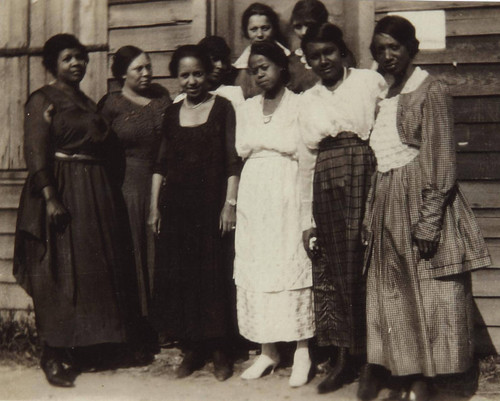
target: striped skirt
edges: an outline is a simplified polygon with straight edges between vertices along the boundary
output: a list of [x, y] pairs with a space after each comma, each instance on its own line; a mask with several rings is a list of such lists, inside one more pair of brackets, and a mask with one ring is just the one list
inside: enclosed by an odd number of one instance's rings
[[313, 212], [317, 226], [319, 243], [322, 249], [323, 256], [313, 264], [313, 284], [318, 344], [322, 346], [349, 347], [351, 354], [364, 354], [366, 350], [365, 281], [362, 273], [364, 248], [360, 236], [365, 204], [369, 189], [371, 176], [374, 170], [375, 158], [367, 142], [360, 139], [355, 133], [342, 133], [335, 138], [327, 137], [320, 143], [314, 179]]

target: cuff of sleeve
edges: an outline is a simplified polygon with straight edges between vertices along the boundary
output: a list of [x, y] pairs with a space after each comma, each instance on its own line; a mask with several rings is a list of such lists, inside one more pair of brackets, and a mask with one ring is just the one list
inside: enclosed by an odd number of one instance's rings
[[441, 232], [441, 227], [437, 227], [437, 226], [430, 223], [423, 222], [418, 222], [414, 228], [413, 233], [414, 238], [416, 238], [433, 242], [438, 242], [440, 238]]
[[54, 184], [51, 173], [46, 169], [41, 169], [33, 174], [31, 180], [31, 188], [33, 192], [37, 194], [41, 192], [44, 187], [49, 186], [53, 186]]

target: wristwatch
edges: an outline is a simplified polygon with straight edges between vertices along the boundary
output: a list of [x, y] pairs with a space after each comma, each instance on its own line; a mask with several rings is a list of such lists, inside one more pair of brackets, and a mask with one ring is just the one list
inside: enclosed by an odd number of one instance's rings
[[235, 207], [237, 204], [237, 203], [236, 199], [232, 198], [234, 199], [227, 199], [226, 202], [227, 203], [231, 206]]

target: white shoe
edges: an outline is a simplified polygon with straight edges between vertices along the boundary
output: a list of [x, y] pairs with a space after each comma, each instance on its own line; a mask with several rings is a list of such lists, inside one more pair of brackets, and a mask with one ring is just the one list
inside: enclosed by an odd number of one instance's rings
[[294, 356], [294, 361], [291, 375], [289, 379], [289, 385], [292, 387], [299, 387], [305, 385], [308, 381], [312, 363], [309, 355], [308, 349], [304, 349], [305, 352], [296, 352]]
[[267, 355], [261, 354], [254, 363], [241, 374], [241, 378], [247, 380], [252, 380], [257, 379], [264, 375], [265, 372], [271, 369], [271, 373], [273, 373], [275, 369], [279, 362], [279, 357], [273, 359]]

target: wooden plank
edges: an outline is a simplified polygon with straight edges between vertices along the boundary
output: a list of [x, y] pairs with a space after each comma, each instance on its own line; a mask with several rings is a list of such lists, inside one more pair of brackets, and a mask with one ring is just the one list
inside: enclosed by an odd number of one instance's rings
[[426, 65], [424, 69], [435, 76], [441, 77], [450, 87], [452, 95], [457, 96], [470, 96], [493, 95], [500, 95], [500, 76], [497, 71], [500, 71], [500, 64], [460, 64], [456, 67], [449, 65]]
[[496, 297], [500, 296], [500, 269], [496, 268], [486, 268], [488, 269], [483, 269], [472, 272], [472, 276], [473, 292], [474, 296], [489, 297]]
[[0, 260], [0, 283], [14, 283], [16, 282], [14, 277], [12, 273], [13, 268], [13, 264], [12, 260]]
[[475, 352], [480, 354], [489, 355], [497, 354], [500, 350], [500, 327], [485, 327], [481, 326], [475, 328], [475, 336], [474, 340], [475, 346]]
[[198, 42], [205, 37], [206, 37], [209, 32], [207, 25], [207, 0], [191, 0], [192, 8], [192, 17], [193, 21], [191, 25], [191, 40], [194, 44]]
[[192, 8], [192, 1], [180, 0], [171, 0], [169, 1], [153, 1], [145, 3], [122, 4], [109, 6], [109, 28], [128, 27], [174, 23], [180, 21], [193, 21]]
[[460, 187], [467, 199], [469, 203], [473, 208], [480, 209], [480, 208], [485, 209], [500, 208], [500, 182], [496, 181], [460, 181]]
[[464, 153], [457, 153], [457, 173], [458, 179], [463, 180], [486, 179], [500, 179], [500, 152]]
[[15, 232], [17, 216], [17, 210], [13, 209], [0, 209], [0, 234], [14, 234]]
[[24, 309], [33, 308], [32, 300], [21, 287], [15, 284], [0, 283], [0, 308], [5, 309]]
[[457, 144], [456, 148], [457, 152], [470, 152], [493, 151], [500, 151], [500, 123], [485, 123], [481, 124], [455, 124], [455, 139]]
[[500, 34], [500, 3], [492, 3], [497, 7], [479, 8], [471, 8], [466, 10], [454, 9], [450, 9], [446, 11], [446, 36], [453, 36], [487, 35]]
[[453, 104], [454, 102], [454, 114], [455, 122], [464, 123], [498, 122], [500, 122], [500, 96], [490, 96], [486, 97], [454, 97]]
[[402, 1], [386, 0], [384, 1], [378, 0], [375, 2], [376, 12], [378, 13], [394, 11], [412, 11], [427, 10], [455, 8], [471, 8], [492, 6], [492, 2], [468, 1]]
[[[170, 77], [169, 65], [173, 52], [150, 52], [148, 54], [151, 60], [152, 65], [153, 69], [153, 75], [156, 76]], [[109, 55], [108, 60], [108, 79], [114, 79], [111, 71], [111, 67], [113, 60], [113, 55]]]
[[446, 49], [442, 50], [424, 50], [419, 52], [415, 59], [415, 63], [420, 65], [431, 64], [451, 64], [455, 62], [459, 64], [466, 63], [496, 63], [500, 62], [500, 35], [485, 35], [479, 36], [446, 37]]
[[[496, 214], [495, 217], [477, 217], [476, 219], [481, 230], [482, 234], [485, 238], [500, 238], [500, 211], [496, 210]], [[499, 293], [500, 296], [500, 290]]]
[[29, 74], [28, 93], [31, 93], [53, 80], [55, 78], [47, 71], [46, 71], [42, 64], [42, 56], [29, 56]]
[[191, 38], [191, 28], [190, 24], [182, 24], [184, 25], [165, 26], [141, 28], [117, 29], [109, 31], [109, 40], [110, 52], [114, 53], [121, 47], [127, 45], [137, 45], [146, 51], [164, 51], [173, 50], [180, 45], [197, 42]]
[[[8, 169], [9, 163], [9, 151], [10, 133], [8, 127], [8, 122], [10, 117], [9, 112], [9, 104], [10, 100], [6, 94], [0, 97], [0, 120], [5, 128], [0, 130], [0, 169]], [[0, 93], [7, 94], [9, 90], [9, 69], [10, 61], [5, 58], [0, 58]]]
[[5, 208], [14, 209], [18, 208], [20, 196], [22, 189], [22, 185], [6, 184], [0, 183], [0, 190], [1, 194], [0, 201], [0, 208]]
[[0, 48], [13, 48], [28, 46], [28, 20], [29, 0], [4, 0], [0, 2]]
[[24, 105], [27, 99], [28, 79], [28, 56], [10, 58], [6, 60], [10, 70], [8, 82], [8, 92], [4, 92], [8, 100], [8, 111], [9, 117], [8, 121], [9, 141], [9, 169], [20, 169], [25, 168], [24, 153], [23, 147], [24, 133], [23, 125], [24, 123]]
[[496, 297], [487, 297], [483, 298], [479, 297], [475, 297], [474, 301], [477, 308], [475, 316], [475, 324], [478, 326], [500, 326], [500, 298]]
[[14, 244], [14, 235], [10, 234], [0, 234], [0, 259], [11, 259], [13, 258]]
[[500, 268], [500, 240], [496, 239], [486, 239], [486, 242], [491, 259], [491, 264], [490, 268]]
[[87, 44], [103, 44], [107, 43], [108, 33], [108, 6], [106, 1], [100, 0], [79, 0], [78, 5], [78, 19], [74, 31], [82, 43]]
[[87, 96], [96, 102], [106, 93], [107, 67], [107, 52], [94, 52], [89, 54], [89, 62], [86, 74], [81, 84], [81, 88]]

